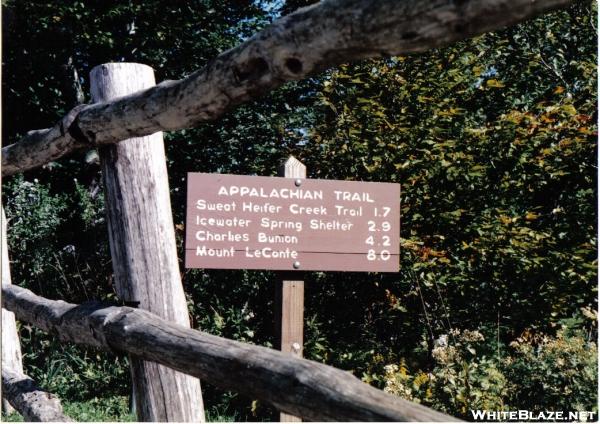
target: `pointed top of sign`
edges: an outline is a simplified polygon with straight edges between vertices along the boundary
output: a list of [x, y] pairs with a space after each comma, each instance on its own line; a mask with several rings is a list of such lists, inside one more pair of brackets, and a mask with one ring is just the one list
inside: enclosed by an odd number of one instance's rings
[[283, 176], [289, 178], [306, 178], [306, 166], [294, 157], [290, 156], [287, 160], [283, 166]]

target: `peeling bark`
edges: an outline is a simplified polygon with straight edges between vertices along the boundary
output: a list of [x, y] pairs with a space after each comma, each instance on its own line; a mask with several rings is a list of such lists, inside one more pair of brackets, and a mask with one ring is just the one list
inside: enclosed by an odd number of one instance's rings
[[11, 369], [3, 364], [2, 371], [2, 387], [3, 395], [9, 402], [23, 417], [25, 421], [36, 422], [70, 422], [74, 420], [64, 414], [62, 408], [60, 401], [56, 396], [41, 389], [36, 384], [31, 378], [18, 371]]
[[196, 72], [181, 80], [164, 82], [156, 86], [119, 99], [76, 108], [53, 128], [30, 132], [17, 143], [2, 149], [2, 175], [7, 176], [40, 166], [80, 148], [115, 143], [128, 138], [148, 135], [155, 132], [189, 128], [218, 118], [231, 108], [276, 88], [286, 81], [303, 79], [310, 74], [341, 63], [368, 58], [389, 56], [424, 51], [516, 23], [553, 9], [569, 5], [573, 0], [426, 0], [422, 1], [400, 0], [328, 0], [300, 10], [277, 21], [239, 46], [223, 53]]
[[97, 302], [76, 305], [50, 300], [37, 296], [28, 290], [14, 286], [2, 288], [2, 306], [14, 312], [18, 319], [55, 334], [62, 340], [133, 355], [148, 361], [153, 361], [190, 375], [202, 378], [218, 387], [235, 391], [269, 402], [281, 411], [313, 421], [455, 421], [452, 417], [386, 393], [363, 383], [349, 373], [323, 364], [287, 355], [278, 351], [214, 336], [166, 321], [146, 311], [125, 307], [108, 306]]

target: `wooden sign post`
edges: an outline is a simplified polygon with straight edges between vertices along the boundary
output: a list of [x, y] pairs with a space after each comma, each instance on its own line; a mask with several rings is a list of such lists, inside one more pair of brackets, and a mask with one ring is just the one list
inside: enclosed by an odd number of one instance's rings
[[[185, 268], [248, 269], [264, 269], [282, 271], [276, 283], [276, 333], [281, 351], [299, 357], [303, 355], [304, 271], [338, 271], [397, 272], [399, 268], [400, 184], [306, 179], [306, 167], [295, 158], [289, 157], [280, 173], [285, 178], [196, 173], [188, 173], [185, 251]], [[281, 412], [280, 421], [301, 421], [301, 419]]]
[[[282, 352], [302, 358], [303, 350], [304, 283], [303, 279], [299, 278], [300, 271], [290, 272], [280, 282], [276, 282], [276, 288], [277, 292], [276, 299], [277, 308], [276, 325], [276, 330], [279, 334], [279, 347]], [[279, 172], [286, 178], [295, 178], [299, 182], [306, 178], [306, 166], [292, 156], [287, 160], [283, 166], [283, 172]], [[280, 422], [299, 422], [303, 421], [298, 417], [281, 412], [280, 415]]]

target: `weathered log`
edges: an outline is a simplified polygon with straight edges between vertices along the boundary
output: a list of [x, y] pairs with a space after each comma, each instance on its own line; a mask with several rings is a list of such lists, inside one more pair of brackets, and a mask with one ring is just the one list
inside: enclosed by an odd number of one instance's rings
[[[167, 169], [162, 132], [157, 132], [149, 136], [129, 139], [117, 144], [104, 146], [99, 151], [105, 192], [110, 248], [117, 294], [121, 300], [136, 303], [139, 308], [149, 311], [165, 319], [189, 328], [190, 324], [187, 305], [180, 274], [170, 199]], [[201, 389], [199, 380], [155, 363], [140, 361], [135, 357], [130, 362], [138, 420], [145, 422], [204, 422], [204, 412]], [[106, 101], [154, 85], [154, 72], [149, 66], [133, 63], [110, 63], [95, 67], [90, 74], [91, 92], [93, 101]]]
[[[23, 372], [22, 357], [20, 342], [16, 326], [15, 317], [13, 313], [2, 309], [1, 314], [2, 323], [1, 336], [1, 352], [2, 366], [19, 372]], [[1, 242], [2, 258], [1, 268], [2, 280], [1, 282], [2, 286], [11, 284], [10, 264], [9, 260], [7, 238], [7, 226], [6, 217], [2, 206], [1, 214], [0, 233]], [[2, 411], [8, 414], [13, 413], [12, 408], [4, 397], [2, 400]]]
[[300, 10], [277, 21], [239, 46], [223, 53], [196, 72], [181, 80], [164, 82], [156, 86], [122, 98], [75, 109], [53, 128], [30, 132], [18, 142], [2, 149], [2, 175], [6, 176], [37, 167], [80, 148], [115, 143], [128, 138], [147, 135], [160, 131], [188, 128], [218, 118], [229, 109], [277, 87], [289, 80], [299, 80], [314, 72], [348, 61], [418, 52], [446, 45], [459, 40], [516, 23], [544, 12], [571, 4], [572, 0], [468, 0], [457, 1], [436, 0], [328, 0]]
[[278, 351], [214, 336], [166, 321], [146, 311], [125, 307], [116, 307], [94, 302], [78, 305], [69, 304], [63, 301], [53, 301], [37, 296], [30, 291], [16, 286], [7, 286], [2, 289], [2, 306], [15, 313], [18, 319], [55, 334], [62, 340], [133, 355], [145, 360], [152, 361], [203, 379], [219, 387], [236, 391], [270, 403], [280, 410], [313, 421], [455, 421], [452, 417], [388, 394], [360, 381], [349, 373], [323, 364], [287, 355]]
[[10, 368], [3, 363], [2, 366], [2, 387], [3, 395], [9, 402], [23, 417], [25, 421], [38, 422], [70, 422], [74, 420], [64, 414], [60, 400], [54, 395], [38, 387], [32, 379], [23, 373]]

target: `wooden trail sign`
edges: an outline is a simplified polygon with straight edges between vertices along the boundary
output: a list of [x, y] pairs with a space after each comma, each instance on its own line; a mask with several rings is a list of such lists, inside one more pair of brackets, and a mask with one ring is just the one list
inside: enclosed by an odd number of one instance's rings
[[297, 270], [397, 272], [399, 268], [400, 184], [309, 179], [194, 173], [188, 173], [186, 228], [186, 268], [193, 268]]

